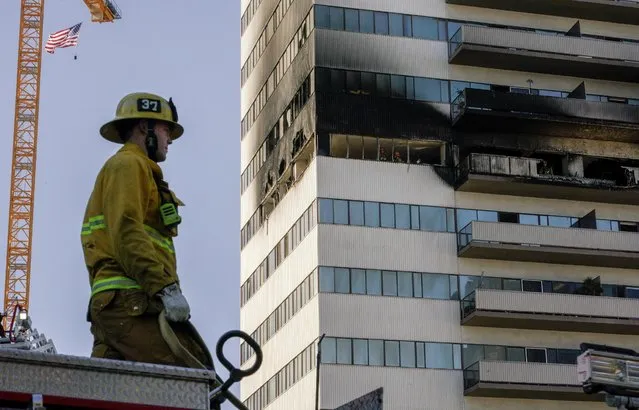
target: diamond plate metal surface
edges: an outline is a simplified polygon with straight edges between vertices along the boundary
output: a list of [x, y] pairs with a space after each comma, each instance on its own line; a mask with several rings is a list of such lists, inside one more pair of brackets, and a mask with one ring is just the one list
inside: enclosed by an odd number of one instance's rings
[[151, 364], [50, 354], [32, 351], [0, 350], [0, 391], [20, 393], [41, 393], [45, 396], [53, 395], [79, 399], [99, 400], [124, 403], [154, 405], [194, 409], [209, 409], [208, 394], [209, 386], [215, 379], [215, 373], [210, 371]]
[[383, 410], [383, 388], [379, 388], [352, 401], [339, 407], [333, 410]]

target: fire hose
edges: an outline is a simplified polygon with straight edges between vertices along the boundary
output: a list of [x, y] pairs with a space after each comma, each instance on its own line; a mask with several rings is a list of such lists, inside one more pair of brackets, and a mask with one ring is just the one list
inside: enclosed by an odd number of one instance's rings
[[[240, 410], [249, 410], [238, 398], [228, 390], [235, 383], [241, 381], [244, 377], [252, 375], [258, 370], [262, 363], [263, 355], [262, 351], [258, 343], [246, 333], [240, 330], [232, 330], [225, 333], [221, 336], [216, 345], [216, 355], [221, 364], [229, 371], [229, 376], [226, 381], [222, 380], [214, 369], [208, 368], [190, 353], [181, 343], [166, 318], [164, 309], [159, 316], [159, 324], [161, 333], [164, 339], [173, 353], [184, 361], [189, 367], [196, 368], [200, 368], [215, 372], [216, 382], [209, 394], [209, 400], [212, 409], [219, 409], [220, 404], [227, 400]], [[233, 337], [238, 337], [244, 340], [253, 350], [255, 354], [255, 362], [250, 368], [243, 370], [234, 367], [224, 355], [223, 348], [225, 343]], [[190, 321], [186, 323], [191, 334], [207, 356], [207, 361], [213, 365], [213, 361], [209, 351], [201, 337]]]

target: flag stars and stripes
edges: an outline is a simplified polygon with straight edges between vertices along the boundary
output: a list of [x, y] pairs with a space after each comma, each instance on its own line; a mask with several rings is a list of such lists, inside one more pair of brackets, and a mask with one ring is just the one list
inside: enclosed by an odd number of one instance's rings
[[62, 30], [60, 30], [49, 35], [48, 39], [45, 45], [45, 50], [49, 53], [53, 54], [56, 48], [63, 48], [75, 46], [78, 44], [79, 31], [82, 23], [78, 23], [78, 24]]

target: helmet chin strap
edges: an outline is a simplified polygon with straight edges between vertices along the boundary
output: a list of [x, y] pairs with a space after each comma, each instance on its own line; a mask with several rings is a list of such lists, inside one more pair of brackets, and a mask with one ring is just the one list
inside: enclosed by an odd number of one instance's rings
[[157, 136], [154, 131], [155, 121], [151, 120], [148, 120], [147, 133], [145, 140], [145, 145], [149, 158], [155, 162], [157, 162], [157, 155], [158, 143]]

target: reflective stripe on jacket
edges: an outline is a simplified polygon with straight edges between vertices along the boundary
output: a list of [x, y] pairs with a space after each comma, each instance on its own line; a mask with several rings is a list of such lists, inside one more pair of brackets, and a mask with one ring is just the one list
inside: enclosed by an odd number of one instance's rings
[[155, 180], [162, 180], [162, 172], [158, 164], [149, 159], [141, 148], [132, 143], [126, 143], [117, 153], [108, 159], [98, 174], [93, 191], [88, 201], [82, 226], [81, 239], [85, 262], [88, 272], [92, 295], [98, 290], [113, 290], [120, 284], [123, 290], [135, 285], [142, 289], [151, 297], [167, 285], [180, 281], [176, 271], [176, 256], [172, 237], [176, 235], [176, 231], [166, 228], [162, 222], [160, 211], [161, 199]]

